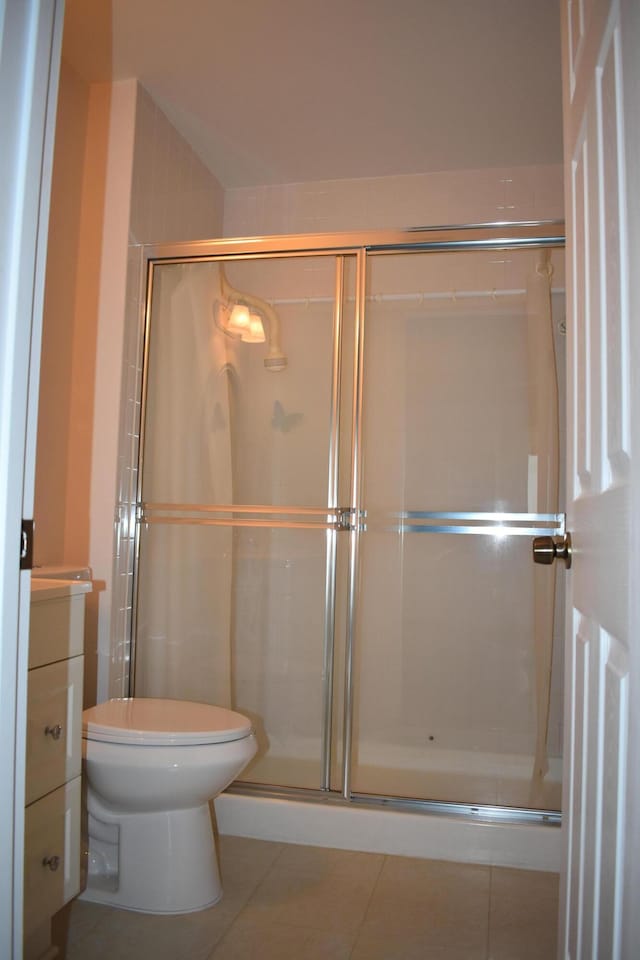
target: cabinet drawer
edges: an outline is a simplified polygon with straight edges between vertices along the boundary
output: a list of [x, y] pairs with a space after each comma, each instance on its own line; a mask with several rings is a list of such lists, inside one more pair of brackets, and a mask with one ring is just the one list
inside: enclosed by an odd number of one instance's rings
[[29, 671], [28, 678], [26, 798], [28, 804], [45, 795], [69, 780], [80, 775], [82, 747], [82, 707], [83, 657], [75, 657]]
[[80, 835], [81, 777], [77, 778], [26, 808], [25, 815], [25, 848], [24, 927], [26, 936], [40, 923], [47, 920], [80, 891]]
[[82, 592], [74, 596], [65, 596], [31, 603], [30, 612], [29, 651], [29, 668], [37, 667], [47, 663], [82, 654], [84, 643], [84, 625], [85, 597]]

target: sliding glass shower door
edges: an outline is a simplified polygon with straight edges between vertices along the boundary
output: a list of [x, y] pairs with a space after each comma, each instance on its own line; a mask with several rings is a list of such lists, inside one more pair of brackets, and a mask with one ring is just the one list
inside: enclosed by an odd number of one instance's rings
[[140, 467], [133, 693], [227, 704], [253, 718], [260, 752], [241, 777], [250, 785], [330, 792], [347, 800], [436, 802], [471, 807], [559, 810], [562, 730], [562, 598], [554, 569], [533, 567], [531, 537], [562, 532], [563, 306], [562, 250], [466, 242], [444, 244], [338, 244], [292, 251], [249, 251], [150, 261]]
[[258, 735], [259, 754], [244, 776], [254, 782], [318, 788], [328, 776], [329, 731], [332, 710], [330, 677], [332, 670], [339, 493], [341, 487], [339, 432], [340, 375], [345, 327], [352, 340], [354, 300], [347, 297], [352, 258], [325, 255], [161, 263], [153, 269], [147, 339], [135, 656], [135, 694], [214, 702], [232, 707], [251, 717]]
[[362, 406], [362, 502], [366, 510], [366, 530], [360, 538], [360, 576], [354, 648], [356, 687], [351, 788], [356, 793], [489, 805], [559, 809], [562, 732], [561, 665], [562, 611], [555, 597], [555, 570], [533, 567], [530, 538], [558, 524], [559, 466], [558, 371], [562, 371], [561, 301], [553, 309], [550, 281], [552, 265], [548, 251], [401, 253], [369, 259]]

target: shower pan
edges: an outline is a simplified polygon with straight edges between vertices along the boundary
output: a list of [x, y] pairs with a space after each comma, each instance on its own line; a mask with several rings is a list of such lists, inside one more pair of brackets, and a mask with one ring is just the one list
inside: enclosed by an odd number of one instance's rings
[[[134, 610], [125, 653], [130, 694], [217, 702], [251, 716], [260, 742], [258, 755], [233, 789], [242, 793], [435, 812], [494, 820], [558, 823], [561, 791], [563, 595], [554, 567], [533, 566], [531, 538], [564, 534], [562, 506], [564, 367], [563, 224], [539, 223], [410, 230], [392, 233], [229, 240], [145, 247], [146, 297], [140, 340], [142, 375], [140, 432], [132, 431], [124, 462], [136, 484], [120, 500], [120, 555], [121, 606]], [[264, 335], [242, 337], [228, 320], [238, 302], [258, 315]]]

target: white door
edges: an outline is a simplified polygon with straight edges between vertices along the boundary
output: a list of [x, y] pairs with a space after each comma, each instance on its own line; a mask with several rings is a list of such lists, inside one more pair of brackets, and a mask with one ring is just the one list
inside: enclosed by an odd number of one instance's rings
[[0, 0], [0, 771], [0, 958], [22, 958], [22, 911], [26, 689], [30, 573], [19, 569], [21, 517], [33, 517], [33, 490], [42, 309], [52, 153], [63, 13], [63, 0]]
[[638, 605], [640, 554], [638, 527], [640, 520], [640, 424], [638, 328], [640, 214], [638, 209], [640, 69], [640, 3], [636, 0], [563, 0], [563, 49], [569, 348], [568, 371], [568, 526], [574, 541], [573, 567], [568, 576], [565, 796], [566, 863], [559, 955], [574, 960], [640, 957], [638, 842], [640, 824], [637, 747], [638, 743], [640, 624]]

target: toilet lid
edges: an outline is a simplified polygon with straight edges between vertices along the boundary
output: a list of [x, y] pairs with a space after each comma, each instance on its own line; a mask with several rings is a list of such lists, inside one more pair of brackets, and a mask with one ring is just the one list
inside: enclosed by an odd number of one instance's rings
[[150, 698], [125, 698], [110, 700], [83, 711], [83, 735], [86, 739], [122, 743], [142, 743], [152, 745], [208, 744], [237, 740], [248, 736], [252, 731], [251, 721], [246, 717], [232, 710], [204, 703]]

